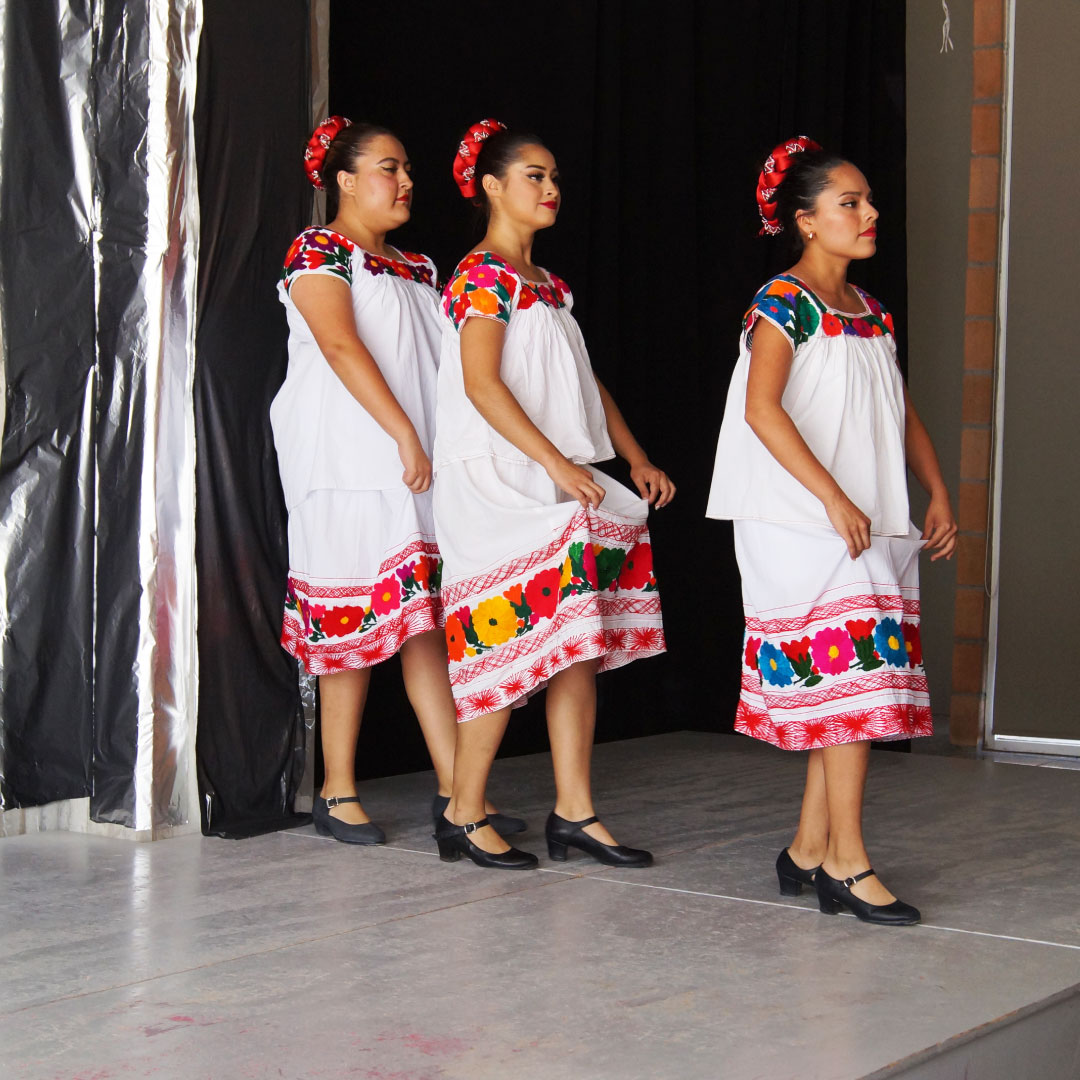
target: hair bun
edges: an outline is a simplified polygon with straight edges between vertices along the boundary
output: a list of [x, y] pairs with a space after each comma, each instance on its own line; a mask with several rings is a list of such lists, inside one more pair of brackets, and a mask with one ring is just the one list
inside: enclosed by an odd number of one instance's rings
[[321, 173], [326, 154], [334, 138], [343, 130], [352, 125], [352, 121], [343, 116], [337, 115], [324, 119], [315, 129], [306, 146], [304, 154], [304, 168], [310, 182], [316, 189], [325, 190]]
[[823, 149], [819, 144], [804, 134], [778, 145], [767, 158], [758, 179], [756, 198], [763, 226], [758, 235], [777, 235], [783, 231], [783, 224], [776, 219], [776, 192], [783, 181], [784, 175], [790, 166], [795, 155], [805, 151], [817, 151]]
[[453, 168], [453, 176], [463, 197], [472, 200], [477, 194], [475, 171], [476, 160], [483, 142], [496, 132], [508, 130], [506, 125], [497, 120], [489, 118], [472, 125], [462, 139], [454, 159]]

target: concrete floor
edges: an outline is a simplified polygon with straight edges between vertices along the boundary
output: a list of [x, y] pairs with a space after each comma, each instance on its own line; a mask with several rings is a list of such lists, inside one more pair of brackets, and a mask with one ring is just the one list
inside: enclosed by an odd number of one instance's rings
[[[1065, 1003], [1080, 999], [1080, 773], [974, 760], [875, 752], [867, 806], [869, 848], [890, 887], [923, 910], [923, 925], [887, 930], [817, 913], [814, 898], [780, 899], [771, 866], [797, 815], [803, 760], [737, 736], [682, 733], [598, 746], [595, 770], [599, 806], [616, 835], [658, 854], [653, 869], [615, 872], [579, 857], [561, 866], [546, 859], [541, 828], [552, 799], [549, 763], [544, 755], [498, 762], [492, 792], [500, 805], [531, 820], [521, 845], [542, 855], [541, 871], [510, 873], [440, 863], [429, 834], [430, 773], [392, 778], [364, 785], [365, 806], [390, 836], [385, 849], [351, 849], [302, 829], [238, 842], [187, 836], [147, 845], [54, 832], [0, 840], [0, 1077], [22, 1080], [110, 1080], [129, 1077], [468, 1080], [846, 1078], [900, 1074], [895, 1062], [932, 1059], [934, 1044], [962, 1045], [976, 1030], [1060, 993]], [[1061, 1063], [1017, 1076], [1077, 1076]]]

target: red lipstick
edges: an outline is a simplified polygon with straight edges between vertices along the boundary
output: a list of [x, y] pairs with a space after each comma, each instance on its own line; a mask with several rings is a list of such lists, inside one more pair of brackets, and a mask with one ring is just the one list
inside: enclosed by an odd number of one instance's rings
[[876, 227], [871, 227], [866, 230], [860, 234], [860, 237], [872, 238], [876, 238], [877, 234]]
[[548, 201], [541, 203], [541, 205], [552, 210], [557, 210], [558, 206], [557, 202], [553, 201]]

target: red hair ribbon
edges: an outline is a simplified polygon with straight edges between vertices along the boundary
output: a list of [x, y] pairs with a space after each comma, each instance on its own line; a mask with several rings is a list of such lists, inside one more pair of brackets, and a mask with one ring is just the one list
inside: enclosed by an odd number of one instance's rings
[[756, 197], [763, 226], [758, 235], [777, 235], [783, 231], [783, 226], [776, 218], [776, 206], [775, 195], [795, 154], [806, 151], [814, 151], [822, 149], [818, 143], [806, 136], [799, 136], [777, 146], [766, 160], [758, 180]]
[[321, 173], [325, 157], [332, 141], [340, 132], [351, 125], [352, 121], [343, 116], [337, 115], [324, 119], [315, 129], [306, 146], [304, 154], [304, 168], [310, 182], [316, 189], [323, 190], [324, 186]]
[[454, 178], [463, 196], [468, 199], [475, 199], [477, 192], [477, 179], [475, 175], [476, 160], [483, 142], [493, 134], [506, 129], [506, 125], [497, 120], [488, 118], [472, 125], [463, 138], [454, 159], [453, 170]]

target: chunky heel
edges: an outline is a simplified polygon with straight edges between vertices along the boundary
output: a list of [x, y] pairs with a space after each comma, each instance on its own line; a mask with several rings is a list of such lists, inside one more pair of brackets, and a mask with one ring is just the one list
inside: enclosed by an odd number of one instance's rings
[[440, 860], [447, 862], [455, 862], [459, 860], [462, 853], [451, 839], [437, 839], [436, 837]]
[[821, 913], [834, 915], [840, 913], [842, 905], [837, 901], [828, 897], [819, 895], [819, 908]]
[[781, 895], [791, 897], [800, 896], [804, 885], [813, 887], [815, 876], [821, 866], [805, 870], [792, 860], [786, 847], [779, 855], [776, 861], [776, 871]]
[[779, 888], [781, 895], [791, 897], [800, 896], [802, 892], [802, 882], [782, 874], [778, 874]]
[[564, 843], [549, 838], [547, 842], [549, 857], [555, 861], [566, 861], [568, 857], [568, 845]]

